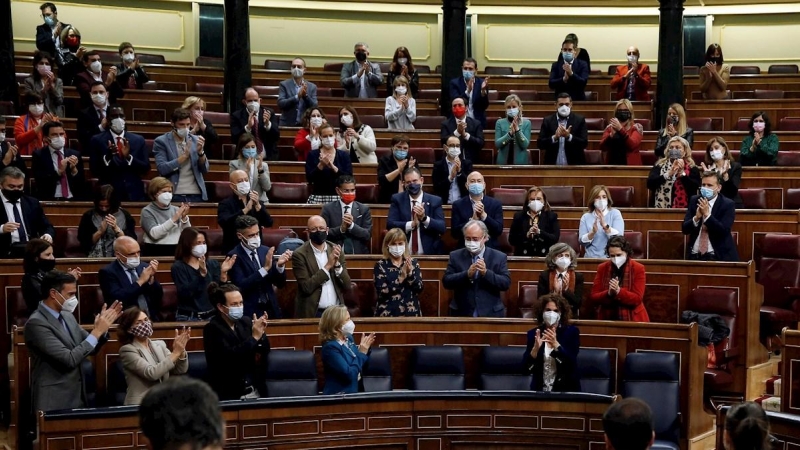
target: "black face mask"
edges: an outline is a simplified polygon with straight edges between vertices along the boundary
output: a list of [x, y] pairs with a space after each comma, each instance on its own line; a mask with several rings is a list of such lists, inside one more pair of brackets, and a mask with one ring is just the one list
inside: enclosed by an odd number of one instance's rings
[[2, 193], [8, 200], [12, 202], [16, 202], [19, 201], [23, 194], [23, 190], [16, 190], [2, 189]]
[[38, 264], [41, 271], [48, 272], [54, 269], [56, 265], [56, 260], [54, 259], [40, 259]]
[[309, 233], [309, 237], [312, 242], [317, 245], [320, 245], [326, 242], [327, 238], [327, 232], [325, 231], [316, 231]]
[[721, 62], [721, 58], [717, 57], [711, 57], [710, 59], [709, 57], [709, 62], [716, 64], [720, 64]]
[[615, 117], [619, 120], [623, 122], [624, 122], [629, 120], [631, 116], [630, 111], [619, 110], [615, 112]]
[[367, 60], [367, 56], [366, 52], [362, 51], [357, 51], [355, 57], [356, 55], [356, 60], [361, 63], [362, 63]]

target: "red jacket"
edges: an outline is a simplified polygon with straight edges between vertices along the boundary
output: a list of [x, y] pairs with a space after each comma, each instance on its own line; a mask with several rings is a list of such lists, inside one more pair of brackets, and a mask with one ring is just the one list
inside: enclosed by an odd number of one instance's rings
[[[636, 71], [637, 75], [634, 90], [634, 101], [650, 101], [651, 99], [648, 90], [651, 86], [651, 75], [649, 66], [645, 64], [639, 64]], [[616, 90], [616, 99], [619, 100], [625, 98], [627, 83], [627, 75], [630, 67], [626, 64], [617, 67], [616, 73], [611, 82], [611, 88]]]
[[643, 299], [646, 283], [645, 266], [629, 258], [624, 268], [624, 273], [620, 291], [614, 296], [608, 296], [608, 288], [612, 273], [612, 261], [602, 262], [598, 267], [590, 297], [590, 307], [595, 308], [597, 320], [617, 320], [639, 322], [649, 322], [649, 316], [643, 304]]
[[600, 142], [600, 147], [602, 154], [604, 164], [609, 164], [609, 152], [617, 153], [621, 152], [625, 153], [628, 166], [643, 164], [639, 150], [640, 145], [643, 138], [641, 133], [635, 124], [629, 129], [622, 128], [615, 136], [611, 136], [612, 127], [607, 125]]
[[297, 160], [304, 162], [306, 159], [308, 154], [312, 150], [311, 143], [307, 138], [309, 134], [308, 130], [302, 127], [298, 132], [295, 137], [294, 145], [294, 149], [297, 156]]

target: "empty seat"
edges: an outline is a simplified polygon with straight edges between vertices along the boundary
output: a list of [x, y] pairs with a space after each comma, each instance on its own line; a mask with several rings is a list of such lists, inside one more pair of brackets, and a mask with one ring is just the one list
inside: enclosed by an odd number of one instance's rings
[[319, 87], [318, 85], [317, 90], [317, 97], [331, 97], [332, 95], [332, 88], [328, 87]]
[[763, 303], [760, 308], [761, 334], [762, 340], [773, 340], [779, 337], [782, 329], [787, 326], [795, 327], [800, 316], [800, 283], [800, 236], [790, 235], [766, 234], [762, 242], [762, 259], [757, 282], [763, 286]]
[[691, 118], [687, 118], [687, 126], [695, 131], [713, 131], [713, 123], [711, 118], [705, 117], [693, 117]]
[[716, 361], [716, 366], [705, 368], [704, 379], [704, 397], [708, 398], [712, 393], [722, 391], [733, 382], [733, 376], [729, 368], [729, 364], [738, 354], [738, 348], [735, 342], [736, 330], [736, 319], [738, 311], [737, 292], [732, 288], [709, 288], [705, 287], [693, 290], [687, 299], [686, 310], [692, 311], [703, 314], [718, 314], [730, 329], [729, 336], [714, 346]]
[[684, 75], [699, 75], [699, 69], [701, 69], [697, 66], [685, 66], [684, 65], [683, 70]]
[[651, 126], [651, 120], [649, 119], [634, 119], [634, 122], [639, 125], [641, 125], [641, 126], [644, 131], [649, 131], [652, 129]]
[[607, 186], [608, 194], [612, 199], [615, 207], [632, 207], [634, 202], [634, 186]]
[[535, 90], [509, 90], [509, 94], [517, 95], [523, 102], [528, 101], [536, 101], [538, 97], [538, 92]]
[[292, 61], [290, 60], [276, 60], [266, 59], [264, 63], [264, 68], [268, 70], [281, 70], [288, 71], [291, 69]]
[[188, 351], [188, 366], [187, 375], [198, 380], [207, 381], [208, 376], [207, 365], [207, 360], [203, 351]]
[[775, 64], [769, 66], [768, 71], [769, 74], [798, 74], [798, 65], [794, 64]]
[[261, 85], [257, 86], [253, 86], [253, 89], [261, 96], [277, 96], [279, 93], [279, 86], [266, 86]]
[[84, 388], [86, 396], [87, 407], [92, 408], [98, 406], [97, 401], [97, 386], [95, 370], [91, 360], [86, 358], [81, 361], [80, 369], [84, 384]]
[[543, 68], [521, 68], [520, 71], [520, 75], [530, 75], [549, 76], [549, 69]]
[[368, 125], [373, 128], [386, 128], [385, 121], [385, 117], [382, 115], [358, 115], [362, 123]]
[[413, 157], [416, 161], [417, 164], [433, 164], [435, 161], [435, 154], [433, 148], [410, 148], [408, 152], [409, 157]]
[[653, 413], [655, 440], [654, 448], [679, 450], [680, 416], [680, 367], [677, 353], [650, 352], [628, 353], [624, 365], [624, 374], [621, 386], [621, 393], [624, 398], [632, 397], [639, 398], [649, 405]]
[[607, 70], [607, 74], [611, 76], [616, 75], [617, 69], [617, 65], [609, 65]]
[[224, 84], [208, 83], [204, 83], [196, 82], [194, 88], [194, 90], [197, 92], [222, 93], [224, 89]]
[[766, 190], [761, 188], [750, 188], [748, 189], [739, 189], [739, 194], [741, 197], [745, 209], [767, 209]]
[[82, 258], [87, 256], [81, 248], [80, 242], [78, 239], [78, 229], [70, 227], [66, 229], [65, 243], [64, 247], [63, 256], [66, 258]]
[[[786, 195], [784, 206], [784, 208], [789, 209], [800, 209], [800, 188], [790, 188], [785, 191]], [[780, 157], [780, 151], [779, 154]]]
[[104, 305], [104, 298], [99, 285], [87, 285], [78, 285], [79, 309], [76, 311], [75, 316], [79, 323], [85, 325], [93, 324], [96, 316], [101, 312]]
[[533, 377], [524, 366], [523, 362], [524, 348], [504, 346], [493, 346], [483, 348], [481, 355], [479, 389], [484, 390], [514, 390], [529, 391]]
[[318, 384], [315, 359], [313, 352], [306, 350], [273, 350], [268, 353], [267, 362], [266, 379], [267, 397], [314, 396], [318, 394]]
[[425, 129], [436, 130], [440, 130], [442, 122], [446, 120], [446, 117], [442, 116], [418, 116], [414, 124], [416, 130], [420, 130]]
[[509, 241], [509, 229], [505, 227], [498, 237], [495, 249], [509, 256], [513, 256], [514, 248]]
[[487, 66], [484, 70], [484, 74], [489, 75], [513, 75], [514, 71], [513, 67], [502, 66]]
[[205, 111], [203, 117], [208, 120], [215, 125], [230, 125], [230, 114], [226, 112]]
[[611, 352], [607, 349], [585, 348], [580, 348], [577, 358], [577, 369], [579, 374], [582, 392], [604, 395], [613, 395]]
[[283, 239], [291, 235], [294, 232], [290, 229], [284, 228], [265, 228], [261, 230], [262, 240], [262, 245], [269, 247], [277, 247]]
[[780, 119], [778, 129], [782, 131], [800, 131], [800, 118], [796, 117], [785, 117]]
[[587, 130], [602, 131], [605, 127], [605, 120], [602, 118], [592, 118], [588, 117], [585, 119], [586, 123]]
[[582, 256], [583, 251], [583, 247], [580, 245], [579, 236], [578, 237], [579, 230], [575, 229], [561, 229], [561, 232], [559, 241], [567, 244], [574, 250], [578, 256]]
[[[418, 92], [417, 99], [422, 100], [438, 100], [441, 94], [441, 89], [420, 89]], [[418, 118], [419, 120], [419, 115]]]
[[390, 69], [391, 63], [387, 62], [381, 62], [380, 64], [379, 62], [379, 67], [382, 73], [386, 74], [390, 72]]
[[328, 72], [333, 72], [340, 73], [342, 70], [344, 63], [325, 63], [323, 66], [323, 71]]
[[364, 203], [377, 203], [378, 199], [379, 185], [375, 184], [356, 184], [356, 198], [359, 202]]
[[226, 181], [205, 181], [205, 185], [208, 196], [209, 202], [215, 203], [220, 202], [225, 199], [232, 196], [233, 192], [230, 187], [230, 182]]
[[534, 308], [538, 299], [538, 286], [536, 285], [527, 284], [520, 287], [519, 302], [518, 302], [521, 315], [524, 318], [531, 319], [535, 317], [534, 312]]
[[140, 63], [145, 64], [166, 64], [166, 60], [164, 56], [159, 54], [136, 53]]
[[642, 233], [638, 231], [625, 231], [623, 234], [625, 239], [628, 241], [631, 246], [632, 250], [631, 258], [636, 259], [644, 259], [645, 257], [643, 237]]
[[574, 207], [579, 206], [575, 200], [574, 191], [574, 186], [539, 186], [546, 194], [548, 202], [551, 206]]
[[760, 66], [749, 65], [745, 66], [733, 65], [730, 69], [730, 74], [734, 75], [735, 74], [760, 74]]
[[365, 392], [371, 392], [392, 391], [392, 373], [389, 353], [386, 348], [372, 348], [369, 353], [369, 357], [362, 369], [362, 381]]
[[505, 188], [499, 187], [501, 188], [492, 188], [490, 191], [491, 196], [502, 203], [505, 206], [515, 206], [523, 204], [526, 190], [525, 189]]
[[758, 89], [754, 89], [754, 99], [781, 99], [785, 97], [785, 92], [782, 90], [774, 90]]
[[162, 283], [162, 288], [163, 292], [161, 304], [160, 303], [158, 313], [154, 320], [161, 322], [174, 322], [176, 317], [177, 309], [177, 290], [174, 284], [170, 283], [171, 284]]
[[749, 131], [749, 126], [750, 118], [744, 117], [740, 117], [737, 121], [735, 129], [737, 131]]
[[269, 194], [271, 203], [307, 203], [309, 195], [309, 187], [307, 183], [272, 182], [271, 189]]
[[598, 93], [595, 91], [585, 91], [585, 100], [588, 101], [598, 101]]
[[149, 82], [144, 83], [142, 87], [143, 90], [160, 90], [178, 92], [187, 92], [187, 87], [186, 83], [180, 82], [147, 81]]
[[411, 355], [411, 375], [409, 389], [414, 390], [465, 390], [465, 370], [462, 347], [452, 346], [423, 346], [413, 348]]
[[429, 65], [419, 65], [415, 64], [414, 66], [417, 73], [420, 74], [430, 74], [431, 70]]
[[585, 161], [587, 165], [603, 165], [602, 156], [602, 152], [599, 150], [585, 150], [584, 153], [585, 157]]
[[206, 237], [207, 249], [208, 255], [213, 256], [221, 256], [224, 254], [223, 243], [223, 232], [221, 228], [211, 228], [204, 230]]

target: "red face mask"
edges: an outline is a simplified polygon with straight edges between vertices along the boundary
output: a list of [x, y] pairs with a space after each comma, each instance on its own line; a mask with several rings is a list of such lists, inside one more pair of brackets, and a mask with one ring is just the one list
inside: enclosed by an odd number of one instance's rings
[[65, 38], [65, 44], [69, 47], [76, 47], [80, 45], [80, 40], [78, 37], [74, 36], [69, 36]]
[[456, 117], [460, 117], [464, 115], [466, 111], [466, 107], [461, 105], [457, 105], [452, 107], [452, 111], [453, 113]]
[[356, 194], [354, 193], [342, 193], [341, 196], [342, 201], [346, 204], [351, 204], [356, 198]]

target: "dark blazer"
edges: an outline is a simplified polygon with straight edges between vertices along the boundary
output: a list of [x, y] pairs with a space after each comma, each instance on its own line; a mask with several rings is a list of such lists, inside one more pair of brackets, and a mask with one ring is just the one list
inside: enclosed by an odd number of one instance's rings
[[[57, 186], [60, 186], [61, 178], [55, 168], [52, 158], [49, 146], [46, 146], [35, 151], [32, 155], [32, 172], [36, 182], [35, 196], [39, 199], [45, 201], [55, 199], [55, 191]], [[69, 168], [66, 171], [67, 181], [73, 196], [71, 200], [76, 201], [83, 200], [86, 194], [85, 187], [85, 177], [82, 157], [77, 151], [67, 148], [63, 148], [64, 158], [68, 158], [75, 155], [78, 159], [77, 167], [77, 172], [74, 176]]]
[[120, 63], [116, 65], [117, 71], [116, 81], [123, 90], [129, 87], [128, 86], [130, 77], [135, 77], [136, 85], [136, 89], [141, 90], [144, 84], [150, 81], [143, 67], [140, 65], [135, 69], [130, 69], [125, 64]]
[[282, 288], [286, 285], [286, 268], [281, 274], [277, 267], [277, 259], [274, 258], [272, 266], [265, 276], [261, 275], [260, 270], [264, 265], [265, 259], [270, 247], [262, 245], [257, 249], [259, 264], [257, 269], [250, 256], [251, 252], [246, 250], [242, 245], [236, 245], [228, 254], [228, 256], [236, 255], [237, 259], [230, 271], [229, 276], [230, 281], [240, 288], [244, 304], [244, 317], [251, 317], [254, 312], [259, 316], [266, 312], [271, 319], [282, 319], [282, 313], [273, 287]]
[[[112, 133], [107, 130], [92, 137], [89, 144], [88, 152], [91, 174], [99, 178], [99, 185], [108, 184], [113, 185], [115, 193], [121, 201], [143, 202], [150, 200], [145, 196], [143, 179], [151, 168], [145, 140], [142, 136], [126, 131], [122, 137], [130, 143], [129, 159], [122, 159], [118, 154]], [[108, 142], [112, 142], [113, 149], [109, 148]], [[83, 154], [88, 154], [85, 147]]]
[[353, 245], [353, 250], [355, 254], [369, 254], [371, 250], [371, 243], [372, 221], [371, 212], [368, 206], [357, 201], [351, 203], [350, 213], [353, 217], [353, 227], [342, 233], [341, 229], [342, 219], [342, 208], [339, 200], [323, 205], [321, 215], [325, 220], [329, 228], [328, 235], [328, 240], [339, 245], [343, 245], [345, 238], [350, 238]]
[[38, 308], [38, 304], [42, 301], [41, 283], [46, 272], [38, 268], [34, 273], [26, 272], [23, 276], [21, 286], [23, 294], [23, 298], [27, 307], [27, 311], [28, 315], [32, 314]]
[[22, 158], [20, 152], [13, 158], [8, 166], [3, 163], [3, 160], [9, 150], [9, 142], [2, 142], [0, 145], [0, 172], [4, 169], [9, 166], [17, 167], [20, 170], [26, 175], [26, 178], [28, 178], [30, 174], [24, 160]]
[[[567, 300], [571, 307], [572, 311], [571, 317], [575, 320], [578, 316], [583, 299], [584, 275], [576, 270], [573, 273], [575, 277], [575, 287], [574, 291], [563, 290], [561, 295]], [[537, 293], [538, 297], [551, 293], [551, 289], [549, 284], [550, 280], [550, 273], [556, 269], [546, 269], [540, 273], [537, 288]]]
[[[92, 103], [90, 94], [92, 84], [96, 81], [89, 71], [85, 69], [75, 75], [73, 82], [80, 96], [80, 106], [84, 108], [91, 107]], [[124, 97], [124, 89], [116, 82], [109, 84], [107, 81], [108, 74], [104, 71], [101, 76], [102, 80], [106, 87], [107, 91], [107, 104], [116, 104], [116, 100]]]
[[484, 257], [487, 271], [484, 276], [479, 275], [477, 279], [468, 277], [468, 270], [472, 262], [472, 255], [467, 249], [459, 249], [451, 252], [446, 270], [442, 280], [444, 288], [454, 292], [450, 304], [450, 314], [454, 316], [472, 317], [476, 311], [478, 317], [506, 317], [506, 308], [501, 298], [501, 292], [509, 289], [511, 280], [507, 266], [507, 256], [502, 252], [486, 247], [484, 251]]
[[[483, 127], [479, 122], [474, 119], [466, 117], [466, 132], [471, 136], [467, 140], [463, 135], [459, 137], [461, 150], [464, 157], [475, 163], [485, 143], [483, 132]], [[444, 145], [449, 137], [454, 135], [457, 127], [455, 118], [451, 116], [441, 123], [441, 143]]]
[[740, 163], [730, 160], [730, 168], [728, 171], [728, 180], [723, 182], [721, 190], [722, 195], [734, 201], [736, 209], [744, 207], [742, 199], [738, 192], [741, 180], [742, 172], [742, 167]]
[[199, 130], [195, 135], [204, 137], [205, 141], [205, 148], [209, 148], [209, 144], [214, 144], [219, 140], [219, 136], [210, 120], [205, 118], [204, 117], [203, 122], [205, 126], [205, 130]]
[[220, 400], [237, 400], [244, 394], [247, 386], [252, 386], [258, 388], [262, 396], [266, 395], [263, 385], [264, 364], [270, 351], [270, 343], [266, 333], [257, 342], [252, 335], [252, 318], [246, 314], [240, 319], [235, 321], [232, 329], [218, 312], [203, 328], [203, 337], [204, 349], [208, 370], [208, 382], [217, 394]]
[[[689, 174], [676, 178], [670, 191], [670, 206], [675, 199], [676, 192], [675, 187], [679, 182], [682, 185], [687, 197], [690, 197], [697, 194], [701, 183], [701, 176], [700, 167], [696, 166], [689, 168]], [[657, 193], [667, 181], [661, 174], [664, 165], [671, 165], [670, 161], [666, 160], [660, 164], [656, 162], [649, 173], [647, 180], [647, 187], [650, 192], [651, 201], [649, 204], [654, 206]], [[687, 162], [685, 167], [689, 166]]]
[[[705, 221], [710, 243], [719, 261], [739, 261], [739, 255], [731, 234], [732, 226], [735, 219], [735, 205], [731, 199], [718, 194], [711, 211], [710, 217]], [[682, 233], [690, 236], [686, 245], [687, 257], [691, 254], [692, 248], [699, 235], [703, 220], [699, 222], [698, 226], [694, 226], [693, 219], [696, 213], [699, 194], [691, 197], [682, 227]]]
[[[430, 221], [427, 227], [421, 225], [420, 233], [422, 249], [426, 255], [438, 255], [443, 253], [441, 237], [446, 231], [446, 225], [442, 205], [442, 201], [439, 197], [423, 192], [421, 200], [426, 216], [430, 217]], [[410, 196], [406, 191], [392, 195], [391, 202], [388, 214], [387, 229], [398, 228], [405, 231], [406, 223], [411, 220], [411, 209]], [[408, 233], [406, 237], [410, 240]]]
[[[100, 127], [102, 121], [93, 105], [78, 111], [77, 126], [78, 139], [81, 145], [81, 150], [83, 154], [86, 154], [90, 147], [90, 141], [95, 135], [103, 133]], [[105, 117], [107, 117], [111, 107], [110, 102], [105, 111]]]
[[[450, 174], [445, 156], [434, 163], [432, 170], [433, 186], [434, 194], [441, 198], [443, 203], [447, 202], [449, 198], [450, 188], [451, 182], [449, 178]], [[465, 159], [462, 153], [459, 157], [461, 160], [461, 170], [454, 181], [458, 187], [461, 197], [468, 195], [468, 191], [466, 185], [468, 175], [473, 171], [473, 164], [469, 159]]]
[[378, 176], [379, 192], [378, 203], [385, 204], [390, 203], [393, 195], [398, 193], [398, 188], [399, 184], [402, 180], [402, 174], [401, 174], [391, 182], [387, 180], [386, 175], [398, 169], [397, 161], [391, 151], [390, 154], [380, 157], [378, 161]]
[[[559, 344], [558, 348], [553, 350], [551, 356], [556, 362], [556, 376], [552, 388], [552, 392], [581, 392], [579, 373], [577, 369], [577, 358], [580, 347], [580, 333], [577, 327], [572, 325], [563, 326], [559, 323], [556, 329], [556, 338]], [[544, 325], [527, 331], [527, 345], [524, 356], [524, 364], [534, 376], [531, 385], [531, 390], [541, 391], [543, 387], [544, 353], [545, 342], [540, 348], [536, 359], [532, 358], [530, 354], [535, 344], [535, 335], [537, 328], [543, 336]]]
[[[321, 296], [322, 286], [327, 280], [331, 280], [336, 293], [338, 305], [344, 305], [343, 292], [351, 288], [351, 281], [347, 270], [344, 253], [340, 254], [339, 262], [342, 266], [342, 272], [337, 276], [333, 267], [328, 274], [317, 263], [310, 240], [306, 242], [295, 250], [292, 256], [292, 268], [297, 284], [297, 290], [295, 300], [295, 318], [310, 318], [315, 317]], [[327, 242], [327, 254], [329, 259], [333, 249], [331, 242]]]
[[[575, 58], [586, 62], [589, 71], [591, 72], [591, 61], [589, 53], [586, 49], [581, 47], [579, 53]], [[558, 65], [563, 65], [564, 62], [562, 53], [559, 50], [557, 58]]]
[[[53, 37], [53, 30], [49, 25], [42, 23], [36, 27], [36, 45], [37, 49], [50, 55], [55, 58], [57, 51]], [[62, 27], [62, 30], [71, 25], [65, 23], [61, 23]]]
[[[588, 144], [588, 133], [584, 116], [577, 114], [571, 112], [567, 119], [567, 128], [572, 127], [571, 134], [573, 139], [565, 140], [564, 146], [568, 165], [582, 165], [586, 164], [585, 156], [584, 152]], [[539, 150], [544, 150], [544, 165], [555, 165], [556, 163], [559, 150], [559, 140], [553, 141], [552, 137], [555, 135], [558, 128], [558, 113], [546, 116], [543, 120], [537, 142]]]
[[[237, 232], [235, 222], [238, 217], [243, 215], [243, 211], [245, 204], [235, 194], [218, 203], [218, 223], [223, 231], [223, 253], [229, 253], [240, 241], [236, 235]], [[256, 218], [259, 223], [259, 236], [262, 236], [261, 231], [262, 228], [270, 228], [273, 224], [273, 220], [267, 210], [265, 203], [261, 203], [261, 210], [257, 212], [253, 209], [246, 215]]]
[[[356, 393], [359, 389], [358, 382], [361, 371], [369, 356], [360, 352], [357, 346], [354, 342], [352, 335], [347, 335], [347, 342], [344, 347], [336, 340], [327, 341], [322, 346], [321, 357], [323, 365], [325, 377], [325, 384], [323, 390], [323, 394], [327, 395], [345, 393]], [[345, 347], [349, 347], [350, 352]]]
[[[487, 124], [486, 115], [486, 110], [489, 105], [489, 97], [482, 95], [481, 86], [484, 80], [475, 76], [471, 97], [467, 97], [466, 91], [467, 87], [466, 82], [463, 77], [452, 78], [449, 85], [450, 101], [456, 98], [463, 98], [468, 109], [471, 103], [473, 107], [473, 113], [474, 119], [480, 123], [482, 128], [485, 128]], [[447, 116], [452, 116], [452, 112], [448, 112]]]
[[540, 233], [529, 240], [527, 236], [530, 225], [530, 217], [528, 214], [529, 209], [526, 204], [522, 211], [515, 213], [509, 233], [509, 242], [514, 248], [514, 256], [533, 256], [542, 257], [547, 256], [550, 247], [559, 241], [560, 237], [560, 225], [557, 213], [552, 210], [548, 211], [540, 210], [538, 225]]
[[[280, 138], [280, 132], [279, 121], [273, 109], [266, 107], [262, 105], [258, 115], [258, 136], [264, 148], [266, 154], [266, 158], [271, 160], [277, 158], [277, 143]], [[231, 142], [236, 143], [242, 134], [246, 132], [245, 127], [248, 123], [249, 115], [247, 108], [244, 107], [230, 114]], [[270, 112], [270, 127], [267, 131], [263, 118], [264, 109]], [[255, 130], [251, 130], [251, 134], [255, 134]]]
[[318, 166], [320, 161], [321, 149], [312, 150], [308, 153], [305, 165], [306, 180], [311, 184], [313, 194], [320, 195], [336, 195], [336, 181], [338, 177], [345, 174], [352, 175], [353, 170], [349, 152], [342, 150], [336, 150], [333, 164], [337, 167], [338, 173], [327, 167], [320, 170]]
[[553, 90], [555, 95], [564, 92], [569, 93], [573, 101], [586, 101], [585, 90], [589, 76], [589, 68], [585, 61], [579, 59], [575, 59], [572, 64], [573, 75], [569, 77], [568, 81], [565, 83], [563, 79], [565, 72], [563, 68], [564, 60], [553, 63], [551, 67], [549, 82], [549, 87]]
[[[485, 245], [490, 248], [498, 248], [498, 243], [497, 238], [503, 233], [503, 206], [501, 202], [485, 194], [482, 200], [487, 217], [483, 222], [487, 226], [490, 238]], [[470, 220], [473, 215], [473, 205], [472, 200], [468, 195], [461, 198], [452, 205], [451, 218], [451, 235], [457, 242], [458, 248], [464, 247], [464, 235], [461, 228]]]
[[[109, 305], [116, 299], [123, 303], [123, 309], [138, 305], [138, 296], [143, 295], [147, 303], [151, 320], [157, 320], [163, 297], [163, 290], [158, 280], [154, 279], [153, 283], [146, 283], [140, 287], [137, 282], [131, 283], [128, 274], [119, 261], [115, 260], [99, 270], [98, 276], [101, 289], [105, 303]], [[146, 266], [143, 262], [135, 270], [138, 278]]]
[[[340, 76], [340, 82], [345, 91], [345, 97], [352, 98], [358, 98], [361, 86], [361, 78], [353, 80], [353, 76], [358, 74], [361, 66], [356, 60], [343, 64]], [[365, 88], [368, 98], [378, 98], [377, 88], [383, 84], [383, 76], [379, 64], [370, 61], [370, 71], [366, 75], [367, 86]]]
[[[93, 208], [86, 211], [81, 217], [78, 229], [78, 239], [81, 245], [81, 251], [88, 256], [94, 246], [92, 239], [93, 235], [98, 231], [98, 227], [94, 226], [93, 219], [96, 210]], [[135, 231], [136, 223], [132, 216], [127, 210], [120, 208], [119, 210], [123, 215], [125, 219], [125, 228], [122, 230], [126, 236], [130, 237], [135, 240], [138, 239]]]
[[[39, 201], [34, 197], [23, 195], [20, 200], [20, 202], [24, 224], [29, 240], [33, 238], [41, 238], [45, 233], [55, 239], [55, 230], [45, 215]], [[11, 250], [11, 233], [0, 233], [0, 258], [8, 258]], [[0, 203], [0, 224], [3, 224], [14, 221], [14, 217], [8, 218], [5, 207]]]
[[291, 78], [280, 82], [279, 87], [278, 106], [281, 110], [280, 126], [302, 126], [301, 120], [298, 120], [298, 108], [301, 119], [304, 111], [315, 108], [318, 104], [317, 97], [317, 88], [316, 84], [306, 80], [307, 90], [307, 95], [302, 99], [296, 99], [297, 91], [297, 86], [293, 78]]

